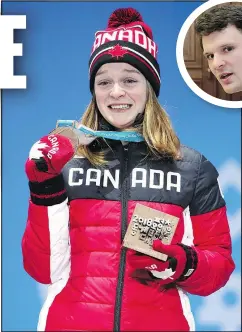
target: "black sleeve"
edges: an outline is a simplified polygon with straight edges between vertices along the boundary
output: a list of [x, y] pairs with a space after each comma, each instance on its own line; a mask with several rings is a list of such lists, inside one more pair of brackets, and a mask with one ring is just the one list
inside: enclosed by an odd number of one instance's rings
[[191, 216], [194, 215], [198, 215], [206, 213], [217, 209], [226, 205], [223, 197], [221, 191], [218, 181], [218, 173], [216, 169], [211, 162], [207, 160], [203, 155], [201, 161], [199, 167], [197, 179], [193, 197], [192, 201], [190, 205], [190, 212]]

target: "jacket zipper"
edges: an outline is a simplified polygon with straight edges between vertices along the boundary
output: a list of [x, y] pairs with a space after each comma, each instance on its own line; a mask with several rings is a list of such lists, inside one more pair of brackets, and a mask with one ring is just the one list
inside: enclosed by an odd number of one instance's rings
[[[124, 278], [126, 259], [126, 255], [127, 249], [123, 247], [121, 249], [119, 269], [116, 296], [115, 308], [114, 317], [114, 331], [119, 332], [120, 330], [121, 307], [123, 291], [124, 282]], [[122, 243], [126, 232], [127, 226], [127, 200], [128, 178], [127, 174], [128, 168], [128, 146], [124, 146], [123, 163], [124, 168], [123, 169], [123, 180], [121, 192], [122, 215], [121, 226], [121, 243]]]

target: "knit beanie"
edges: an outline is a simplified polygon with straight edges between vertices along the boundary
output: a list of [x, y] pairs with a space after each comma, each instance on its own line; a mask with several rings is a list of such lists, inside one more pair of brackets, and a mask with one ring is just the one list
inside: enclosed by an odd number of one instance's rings
[[138, 11], [132, 8], [121, 8], [114, 11], [109, 18], [106, 30], [97, 31], [95, 35], [95, 40], [93, 45], [89, 62], [89, 67], [90, 89], [93, 94], [95, 76], [98, 70], [102, 65], [107, 63], [122, 62], [130, 64], [141, 72], [149, 82], [153, 88], [157, 97], [159, 95], [160, 85], [160, 70], [157, 58], [158, 47], [154, 41], [151, 28], [143, 21], [142, 17]]

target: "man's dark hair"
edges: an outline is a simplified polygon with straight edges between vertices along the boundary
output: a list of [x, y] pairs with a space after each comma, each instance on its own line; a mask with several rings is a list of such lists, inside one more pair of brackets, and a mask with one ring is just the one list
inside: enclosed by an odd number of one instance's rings
[[196, 32], [202, 36], [206, 36], [216, 31], [220, 31], [224, 29], [229, 25], [233, 25], [242, 32], [242, 6], [240, 5], [225, 4], [223, 5], [215, 6], [205, 12], [199, 16], [195, 22], [195, 28]]

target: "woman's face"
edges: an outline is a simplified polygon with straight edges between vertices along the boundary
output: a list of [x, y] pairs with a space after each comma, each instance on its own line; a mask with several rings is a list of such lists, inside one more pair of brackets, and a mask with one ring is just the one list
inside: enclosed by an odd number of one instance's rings
[[129, 128], [135, 120], [137, 115], [144, 112], [147, 96], [147, 86], [145, 77], [134, 67], [125, 63], [108, 63], [101, 66], [97, 73], [95, 78], [94, 89], [98, 108], [103, 117], [116, 128], [121, 129]]

